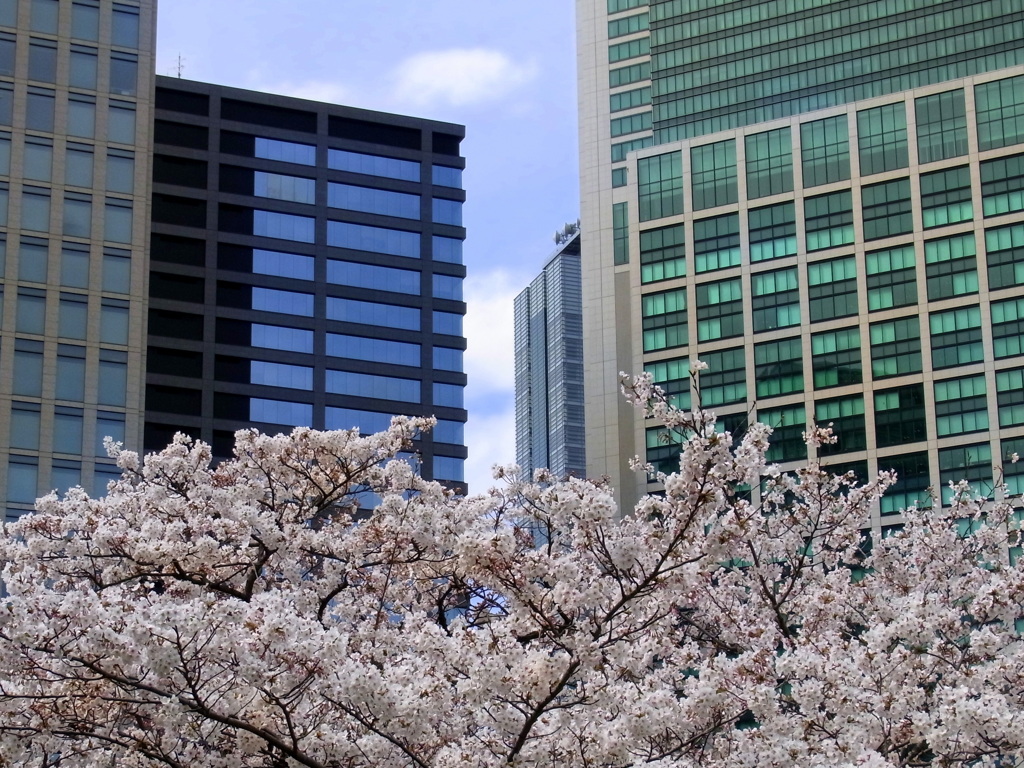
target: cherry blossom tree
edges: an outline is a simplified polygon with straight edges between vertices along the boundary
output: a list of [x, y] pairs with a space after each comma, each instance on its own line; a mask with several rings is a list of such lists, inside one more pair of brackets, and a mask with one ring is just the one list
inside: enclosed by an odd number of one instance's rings
[[567, 766], [571, 768], [667, 767], [750, 768], [808, 766], [1020, 765], [1024, 756], [1024, 651], [1016, 628], [1024, 609], [1024, 570], [1011, 556], [1019, 528], [1012, 503], [977, 500], [963, 484], [949, 507], [906, 511], [904, 529], [864, 550], [860, 530], [891, 476], [864, 485], [810, 466], [787, 474], [764, 462], [771, 430], [753, 423], [739, 440], [715, 431], [710, 415], [675, 412], [645, 376], [628, 387], [634, 402], [682, 436], [679, 470], [659, 477], [665, 494], [647, 497], [623, 516], [604, 483], [500, 471], [502, 489], [468, 499], [420, 478], [397, 456], [431, 420], [400, 418], [379, 435], [297, 429], [288, 437], [239, 432], [234, 458], [212, 469], [210, 447], [180, 436], [166, 450], [146, 457], [117, 452], [124, 475], [101, 500], [77, 490], [39, 500], [36, 512], [8, 526], [0, 550], [7, 596], [0, 600], [0, 766], [282, 768]]

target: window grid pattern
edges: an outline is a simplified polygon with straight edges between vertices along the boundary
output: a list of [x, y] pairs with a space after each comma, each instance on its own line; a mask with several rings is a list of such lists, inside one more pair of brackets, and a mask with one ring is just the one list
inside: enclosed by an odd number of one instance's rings
[[857, 125], [860, 173], [864, 176], [907, 167], [909, 163], [906, 115], [904, 102], [900, 102], [857, 112]]
[[750, 135], [745, 138], [747, 199], [753, 199], [793, 191], [793, 172], [791, 132], [789, 126], [781, 129]]
[[967, 155], [967, 124], [965, 98], [963, 88], [952, 91], [915, 99], [915, 106], [919, 162], [923, 164], [960, 156]]
[[863, 378], [860, 342], [860, 333], [858, 328], [843, 329], [812, 334], [811, 341], [813, 379], [815, 390], [861, 383]]
[[740, 244], [740, 226], [738, 214], [727, 214], [727, 215], [694, 221], [694, 256], [696, 273], [701, 273], [740, 265], [742, 255]]
[[640, 243], [641, 283], [646, 284], [686, 276], [685, 255], [685, 236], [684, 225], [680, 224], [658, 229], [640, 231]]
[[691, 170], [693, 206], [694, 210], [701, 210], [737, 202], [738, 191], [735, 140], [727, 140], [711, 144], [691, 147]]
[[877, 311], [916, 304], [917, 298], [916, 257], [913, 245], [878, 251], [870, 252], [865, 255], [866, 278], [869, 311]]
[[1015, 286], [1024, 285], [1024, 223], [985, 230], [986, 259], [987, 263], [989, 288], [993, 290]]
[[801, 124], [801, 151], [803, 187], [811, 187], [849, 179], [850, 175], [850, 154], [847, 116], [843, 114], [838, 116]]
[[965, 166], [920, 175], [922, 217], [924, 229], [938, 227], [972, 220], [974, 214], [972, 202], [970, 171], [969, 166]]
[[766, 331], [800, 324], [799, 287], [798, 271], [796, 267], [751, 275], [752, 323], [754, 332]]
[[978, 279], [974, 233], [967, 234], [925, 242], [925, 255], [928, 299], [932, 301], [962, 295], [978, 293]]
[[681, 153], [677, 151], [638, 160], [637, 167], [638, 197], [638, 212], [640, 222], [677, 215], [683, 213], [683, 182]]

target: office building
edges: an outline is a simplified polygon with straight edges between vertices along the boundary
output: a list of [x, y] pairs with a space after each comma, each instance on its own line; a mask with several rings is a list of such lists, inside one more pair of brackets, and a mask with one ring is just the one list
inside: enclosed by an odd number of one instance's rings
[[[773, 457], [788, 444], [796, 452], [785, 461], [804, 459], [797, 443], [807, 421], [832, 422], [848, 435], [822, 459], [869, 473], [906, 456], [901, 472], [909, 485], [938, 487], [955, 475], [985, 481], [1019, 433], [1005, 408], [1018, 359], [1008, 338], [1020, 253], [998, 244], [1020, 221], [1016, 191], [1024, 98], [1024, 9], [1013, 3], [876, 4], [732, 3], [725, 6], [674, 2], [579, 1], [582, 223], [589, 236], [583, 272], [588, 474], [610, 474], [627, 504], [653, 486], [627, 468], [634, 454], [665, 462], [670, 452], [653, 424], [643, 425], [618, 395], [618, 371], [647, 369], [684, 405], [691, 396], [687, 363], [698, 356], [712, 367], [700, 377], [703, 402], [736, 429], [752, 417], [777, 427]], [[970, 351], [951, 368], [953, 338]], [[957, 427], [956, 409], [967, 409], [969, 391], [976, 410]], [[897, 437], [899, 420], [918, 421]]]
[[559, 244], [539, 275], [514, 300], [516, 439], [516, 461], [525, 473], [532, 474], [533, 470], [547, 467], [557, 476], [585, 476], [583, 408], [583, 367], [580, 271], [581, 234], [578, 229]]
[[284, 432], [293, 426], [383, 428], [393, 414], [437, 414], [439, 429], [416, 444], [422, 474], [462, 487], [464, 458], [462, 248], [461, 127], [154, 76], [155, 3], [132, 0], [0, 0], [0, 297], [0, 369], [10, 372], [0, 384], [0, 487], [8, 519], [29, 510], [37, 496], [79, 484], [96, 496], [121, 472], [107, 456], [102, 440], [108, 435], [131, 449], [158, 449], [178, 430], [212, 442], [216, 456], [228, 455], [234, 430], [245, 427]]
[[2, 0], [0, 7], [0, 198], [3, 314], [0, 320], [0, 399], [0, 479], [8, 518], [29, 509], [39, 493], [80, 484], [90, 490], [106, 488], [107, 479], [120, 473], [107, 458], [101, 441], [106, 434], [138, 447], [142, 433], [146, 266], [155, 31], [154, 3], [39, 0]]
[[464, 458], [463, 283], [462, 246], [462, 127], [158, 76], [156, 96], [145, 447], [155, 451], [180, 430], [211, 442], [216, 456], [229, 456], [235, 430], [251, 426], [273, 433], [299, 424], [328, 429], [355, 427], [369, 433], [385, 428], [393, 414], [437, 415], [438, 427], [416, 444], [422, 475], [462, 486]]

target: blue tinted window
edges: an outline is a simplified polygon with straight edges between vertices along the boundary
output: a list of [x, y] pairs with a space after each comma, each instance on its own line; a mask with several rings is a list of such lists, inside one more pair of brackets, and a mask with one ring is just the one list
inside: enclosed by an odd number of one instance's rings
[[337, 334], [327, 334], [327, 354], [335, 357], [409, 366], [420, 366], [420, 344]]
[[412, 219], [420, 219], [420, 199], [418, 195], [337, 183], [328, 183], [328, 206], [335, 208]]
[[362, 434], [371, 434], [386, 430], [390, 425], [392, 415], [373, 411], [335, 407], [327, 407], [325, 415], [325, 428], [330, 430], [337, 429], [351, 429], [357, 426]]
[[336, 221], [328, 221], [327, 239], [328, 245], [371, 252], [419, 258], [420, 254], [420, 233], [368, 226]]
[[309, 280], [314, 280], [314, 258], [310, 256], [258, 249], [253, 250], [253, 273]]
[[420, 295], [420, 272], [345, 261], [327, 260], [327, 281], [333, 284], [404, 293], [415, 295]]
[[328, 166], [332, 169], [375, 176], [418, 182], [420, 178], [420, 164], [417, 162], [335, 149], [328, 149]]
[[315, 203], [315, 183], [313, 179], [259, 171], [254, 171], [254, 196], [310, 204]]
[[462, 301], [463, 297], [462, 286], [463, 278], [454, 276], [434, 274], [433, 277], [433, 295], [438, 298]]
[[250, 421], [267, 423], [288, 426], [312, 426], [312, 405], [307, 403], [300, 403], [257, 398], [250, 398]]
[[313, 331], [277, 326], [258, 324], [253, 324], [251, 328], [251, 346], [255, 347], [309, 353], [313, 353]]
[[461, 445], [464, 444], [464, 436], [465, 426], [464, 422], [460, 422], [448, 420], [438, 419], [437, 424], [432, 433], [435, 442], [441, 442]]
[[435, 165], [432, 168], [432, 181], [434, 185], [453, 187], [462, 189], [462, 169], [445, 166]]
[[463, 372], [463, 350], [444, 347], [433, 347], [433, 368], [440, 370]]
[[316, 165], [316, 150], [314, 146], [267, 138], [256, 137], [254, 157], [312, 166]]
[[434, 405], [460, 408], [464, 408], [464, 386], [444, 383], [433, 383], [433, 395]]
[[326, 391], [333, 393], [361, 397], [393, 400], [403, 402], [420, 403], [421, 382], [417, 380], [341, 371], [327, 370]]
[[438, 456], [434, 456], [433, 463], [433, 474], [435, 480], [443, 480], [460, 482], [464, 482], [464, 466], [465, 460], [460, 458]]
[[254, 210], [253, 229], [253, 234], [259, 236], [290, 240], [311, 243], [315, 241], [315, 218], [262, 210]]
[[313, 317], [314, 298], [311, 294], [257, 287], [252, 288], [252, 309], [273, 312]]
[[313, 369], [309, 367], [253, 360], [251, 364], [250, 383], [261, 385], [308, 390], [312, 390], [313, 380]]
[[462, 336], [463, 316], [458, 314], [438, 311], [433, 311], [433, 331], [437, 333], [458, 336]]
[[463, 240], [434, 235], [432, 239], [432, 255], [434, 260], [439, 261], [458, 264], [463, 264], [463, 256], [462, 252]]
[[462, 202], [444, 199], [435, 198], [432, 200], [433, 206], [432, 222], [458, 226], [462, 226]]
[[327, 298], [327, 313], [328, 319], [347, 322], [410, 330], [419, 330], [421, 309], [413, 307], [406, 307], [331, 297]]

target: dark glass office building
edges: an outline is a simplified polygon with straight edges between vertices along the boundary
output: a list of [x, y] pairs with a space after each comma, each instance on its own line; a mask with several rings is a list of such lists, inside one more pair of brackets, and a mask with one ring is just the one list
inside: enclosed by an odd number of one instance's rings
[[211, 442], [217, 456], [229, 455], [235, 430], [252, 426], [272, 433], [300, 425], [329, 429], [358, 427], [366, 433], [385, 428], [393, 414], [437, 415], [439, 426], [416, 445], [423, 476], [462, 485], [464, 460], [463, 283], [463, 260], [461, 126], [173, 79], [157, 77], [155, 104], [151, 248], [144, 446], [148, 450], [163, 447], [177, 430]]

